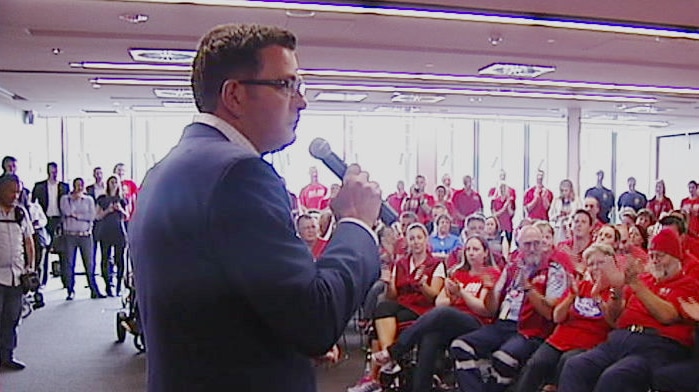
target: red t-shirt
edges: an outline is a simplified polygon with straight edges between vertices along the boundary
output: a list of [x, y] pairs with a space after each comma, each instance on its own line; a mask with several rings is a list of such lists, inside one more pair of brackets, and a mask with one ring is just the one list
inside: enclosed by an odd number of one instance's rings
[[[452, 201], [455, 210], [465, 217], [467, 217], [479, 211], [483, 211], [483, 203], [480, 195], [476, 192], [472, 190], [467, 193], [463, 188], [454, 192], [452, 199]], [[455, 217], [455, 223], [461, 227], [464, 227], [464, 218]]]
[[695, 281], [699, 283], [699, 259], [690, 253], [685, 249], [685, 254], [682, 261], [683, 269], [683, 273], [687, 276], [692, 277]]
[[544, 200], [547, 200], [549, 208], [553, 200], [553, 193], [549, 190], [545, 188], [538, 188], [535, 186], [526, 191], [523, 202], [525, 206], [533, 201], [537, 192], [540, 192], [541, 196], [540, 197], [528, 213], [528, 217], [539, 220], [549, 221], [548, 209], [544, 205]]
[[656, 329], [664, 337], [669, 338], [689, 347], [693, 346], [694, 338], [694, 323], [690, 321], [681, 308], [678, 299], [693, 296], [699, 291], [699, 284], [696, 280], [681, 274], [658, 283], [650, 274], [646, 273], [641, 276], [642, 282], [655, 294], [662, 299], [671, 303], [684, 318], [670, 325], [663, 324], [653, 317], [645, 306], [630, 287], [626, 287], [625, 295], [627, 302], [617, 322], [617, 327], [625, 329], [633, 325], [638, 325]]
[[[604, 318], [600, 305], [599, 299], [590, 297], [594, 285], [592, 281], [585, 280], [579, 283], [579, 294], [571, 305], [569, 310], [567, 319], [559, 324], [547, 340], [547, 342], [557, 349], [563, 351], [567, 351], [575, 349], [591, 349], [606, 339], [608, 333], [612, 328]], [[610, 295], [609, 291], [605, 291], [601, 295], [603, 301], [609, 300]]]
[[689, 216], [688, 223], [688, 234], [695, 236], [699, 236], [699, 197], [694, 199], [686, 198], [681, 201], [681, 209], [688, 212]]
[[693, 237], [686, 235], [682, 236], [682, 249], [686, 252], [688, 252], [695, 257], [699, 259], [699, 240]]
[[[473, 274], [469, 271], [464, 269], [458, 269], [451, 277], [451, 278], [463, 284], [465, 290], [479, 299], [484, 288], [482, 276]], [[492, 317], [485, 317], [476, 313], [467, 306], [463, 298], [459, 298], [451, 302], [451, 306], [455, 307], [460, 310], [473, 316], [479, 320], [483, 324], [490, 324], [492, 321]], [[492, 282], [496, 282], [499, 278], [500, 272], [497, 268], [492, 267], [488, 267], [481, 273], [484, 274], [490, 275]]]
[[674, 210], [674, 207], [672, 201], [666, 197], [661, 201], [655, 197], [647, 203], [647, 208], [653, 212], [657, 220], [660, 218], [661, 213], [666, 212], [670, 212]]
[[319, 183], [311, 183], [304, 187], [301, 191], [299, 197], [299, 201], [301, 205], [307, 209], [313, 209], [322, 210], [321, 205], [322, 201], [327, 198], [328, 194], [328, 188], [323, 185]]
[[400, 214], [402, 212], [401, 207], [403, 200], [407, 197], [407, 193], [403, 192], [402, 194], [398, 194], [396, 191], [388, 196], [386, 201], [396, 212]]
[[[513, 232], [513, 222], [512, 222], [514, 214], [510, 214], [509, 210], [505, 210], [501, 215], [497, 217], [501, 230], [508, 232]], [[500, 196], [493, 199], [491, 205], [493, 212], [501, 210], [507, 203], [511, 204], [513, 210], [515, 207], [515, 203], [514, 198], [508, 198], [508, 196]]]

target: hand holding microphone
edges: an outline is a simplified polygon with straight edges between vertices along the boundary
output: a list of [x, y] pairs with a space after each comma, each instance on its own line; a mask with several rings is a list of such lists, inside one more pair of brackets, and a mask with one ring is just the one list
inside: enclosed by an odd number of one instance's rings
[[385, 224], [389, 226], [398, 220], [397, 213], [381, 199], [381, 192], [379, 186], [376, 182], [370, 182], [368, 173], [364, 171], [356, 164], [348, 167], [346, 163], [332, 151], [328, 142], [321, 138], [316, 138], [310, 144], [309, 151], [312, 156], [320, 160], [336, 175], [343, 180], [343, 185], [337, 197], [331, 201], [331, 208], [339, 218], [350, 217], [360, 219], [372, 227], [376, 222], [378, 216]]

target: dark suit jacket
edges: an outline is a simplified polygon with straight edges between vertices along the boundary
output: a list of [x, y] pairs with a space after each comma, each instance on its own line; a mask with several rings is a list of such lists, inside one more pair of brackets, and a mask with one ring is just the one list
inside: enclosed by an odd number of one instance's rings
[[[32, 201], [38, 201], [45, 213], [48, 206], [49, 199], [48, 192], [48, 180], [44, 180], [36, 183], [35, 184], [32, 191]], [[55, 201], [57, 205], [60, 205], [59, 201], [62, 196], [69, 193], [69, 187], [67, 183], [63, 182], [58, 182], [58, 192], [56, 201]]]
[[314, 371], [308, 358], [325, 353], [340, 337], [348, 321], [377, 277], [379, 270], [378, 250], [370, 234], [356, 223], [341, 222], [323, 254], [316, 263], [306, 245], [296, 236], [287, 193], [275, 169], [258, 156], [227, 140], [217, 129], [196, 122], [186, 128], [180, 142], [145, 177], [129, 227], [130, 252], [133, 258], [138, 300], [148, 348], [148, 391], [155, 392], [224, 390], [228, 391], [311, 392], [316, 390]]

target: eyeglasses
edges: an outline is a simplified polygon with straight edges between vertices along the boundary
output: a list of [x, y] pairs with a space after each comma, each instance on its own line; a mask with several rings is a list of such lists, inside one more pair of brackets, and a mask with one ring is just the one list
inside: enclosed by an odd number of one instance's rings
[[257, 79], [239, 80], [239, 83], [246, 85], [261, 85], [274, 87], [285, 92], [290, 96], [292, 96], [297, 93], [301, 96], [305, 96], [305, 84], [302, 78], [290, 78], [288, 79]]

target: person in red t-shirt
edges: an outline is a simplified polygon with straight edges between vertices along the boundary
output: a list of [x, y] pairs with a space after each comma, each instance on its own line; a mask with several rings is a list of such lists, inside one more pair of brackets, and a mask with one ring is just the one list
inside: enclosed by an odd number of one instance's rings
[[[434, 204], [434, 198], [430, 195], [424, 193], [424, 189], [420, 185], [416, 184], [411, 187], [409, 196], [404, 199], [401, 208], [402, 211], [409, 211], [415, 213], [418, 217], [420, 223], [426, 224], [432, 220], [431, 211]], [[425, 177], [419, 176], [417, 178], [423, 178]]]
[[662, 214], [666, 212], [668, 213], [674, 210], [673, 204], [671, 200], [665, 196], [665, 185], [664, 181], [660, 179], [656, 181], [655, 188], [655, 195], [647, 204], [647, 208], [654, 214], [656, 218], [660, 218]]
[[296, 222], [298, 235], [306, 244], [313, 255], [314, 259], [317, 260], [320, 255], [324, 250], [328, 242], [318, 237], [318, 224], [315, 218], [307, 214], [303, 214], [298, 217]]
[[392, 193], [387, 197], [386, 201], [394, 210], [398, 214], [402, 213], [401, 207], [403, 200], [408, 196], [405, 190], [405, 186], [403, 180], [398, 180], [396, 187], [396, 192]]
[[604, 341], [615, 322], [618, 315], [606, 311], [614, 306], [609, 301], [618, 301], [620, 297], [614, 294], [602, 277], [603, 270], [615, 268], [615, 251], [610, 245], [597, 243], [590, 246], [583, 254], [589, 275], [583, 280], [573, 279], [569, 289], [561, 302], [556, 305], [553, 312], [553, 321], [558, 324], [554, 331], [529, 359], [518, 380], [515, 392], [538, 392], [544, 383], [556, 385], [559, 371], [568, 359], [594, 347]]
[[604, 224], [599, 218], [600, 205], [599, 200], [595, 197], [589, 196], [584, 198], [583, 203], [583, 208], [589, 212], [593, 218], [591, 233], [594, 238], [597, 232]]
[[452, 202], [454, 206], [454, 215], [455, 223], [461, 228], [463, 228], [465, 223], [466, 218], [476, 213], [483, 213], [483, 204], [482, 199], [479, 193], [472, 189], [472, 177], [468, 175], [463, 177], [463, 189], [455, 191], [452, 197]]
[[699, 195], [697, 191], [698, 185], [696, 181], [693, 180], [688, 183], [689, 197], [682, 199], [681, 204], [681, 210], [688, 215], [688, 234], [695, 237], [699, 237]]
[[335, 198], [339, 192], [340, 190], [340, 185], [338, 184], [332, 184], [330, 188], [328, 197], [322, 200], [321, 201], [319, 205], [321, 211], [323, 210], [327, 210], [330, 208], [330, 204], [331, 200]]
[[587, 210], [577, 210], [572, 217], [572, 238], [558, 243], [556, 247], [559, 251], [566, 252], [569, 256], [575, 273], [579, 277], [583, 276], [585, 268], [582, 258], [582, 254], [587, 247], [592, 243], [593, 239], [591, 232], [592, 215]]
[[515, 211], [515, 199], [512, 192], [510, 192], [511, 188], [502, 182], [493, 196], [491, 203], [491, 212], [498, 220], [501, 229], [505, 234], [509, 246], [512, 242], [513, 224], [513, 219]]
[[436, 308], [419, 317], [415, 323], [402, 332], [396, 342], [373, 356], [376, 361], [388, 368], [393, 366], [388, 365], [394, 359], [400, 358], [414, 346], [419, 343], [419, 353], [413, 379], [412, 392], [421, 392], [431, 390], [433, 369], [440, 352], [442, 354], [454, 338], [479, 328], [483, 325], [491, 323], [491, 313], [485, 308], [484, 299], [491, 286], [499, 278], [499, 270], [491, 265], [488, 244], [482, 237], [472, 236], [467, 239], [464, 249], [464, 263], [455, 266], [448, 271], [444, 287], [435, 301]]
[[549, 221], [549, 216], [548, 212], [554, 197], [552, 192], [543, 186], [544, 170], [538, 170], [536, 178], [536, 185], [525, 192], [523, 203], [527, 216], [532, 219], [539, 220]]
[[446, 209], [450, 217], [454, 217], [454, 211], [455, 211], [453, 203], [447, 198], [447, 190], [444, 186], [440, 185], [441, 186], [437, 186], [435, 190], [436, 198], [433, 205], [443, 205]]
[[299, 201], [304, 213], [305, 212], [311, 209], [318, 210], [322, 210], [321, 205], [322, 201], [328, 197], [329, 191], [327, 187], [319, 183], [318, 178], [317, 167], [309, 167], [310, 183], [304, 187], [302, 189], [299, 195]]
[[618, 274], [606, 276], [617, 295], [624, 284], [623, 300], [613, 301], [607, 312], [620, 312], [616, 325], [617, 329], [609, 333], [607, 340], [595, 348], [568, 360], [565, 364], [560, 376], [558, 392], [625, 391], [647, 391], [651, 386], [652, 370], [688, 357], [694, 342], [694, 327], [681, 308], [680, 298], [687, 298], [699, 291], [699, 283], [694, 279], [682, 274], [682, 262], [683, 254], [679, 237], [671, 230], [665, 228], [653, 237], [650, 244], [648, 273], [644, 273], [641, 263], [629, 262], [621, 279]]

